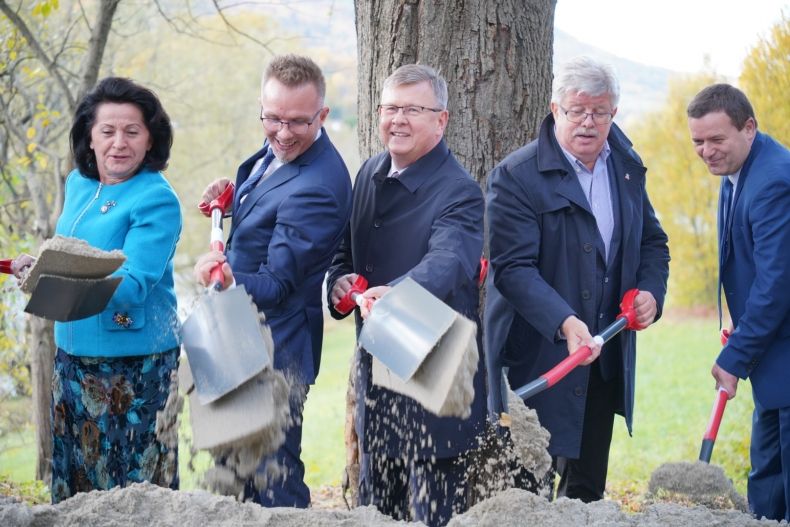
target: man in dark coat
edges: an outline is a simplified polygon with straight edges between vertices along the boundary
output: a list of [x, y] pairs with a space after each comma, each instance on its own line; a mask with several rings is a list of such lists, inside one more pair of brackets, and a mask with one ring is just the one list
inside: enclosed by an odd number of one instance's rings
[[555, 78], [550, 113], [540, 127], [538, 139], [510, 154], [490, 174], [487, 201], [492, 272], [488, 282], [485, 328], [486, 347], [492, 369], [505, 368], [510, 385], [515, 389], [540, 376], [584, 344], [594, 349], [592, 357], [554, 386], [528, 400], [551, 435], [549, 451], [560, 480], [558, 495], [589, 501], [603, 499], [614, 415], [622, 413], [631, 432], [635, 373], [635, 335], [628, 330], [600, 348], [591, 337], [615, 320], [623, 293], [633, 287], [641, 290], [634, 303], [639, 324], [647, 326], [660, 316], [666, 289], [669, 255], [666, 236], [657, 219], [645, 189], [645, 168], [622, 131], [613, 122], [619, 96], [619, 85], [610, 67], [583, 56], [566, 64]]
[[[207, 285], [211, 268], [222, 261], [226, 287], [234, 282], [243, 285], [265, 317], [275, 344], [274, 367], [287, 373], [292, 382], [291, 407], [292, 424], [286, 431], [285, 442], [276, 453], [262, 459], [258, 472], [266, 476], [268, 463], [273, 460], [284, 472], [264, 489], [258, 489], [251, 480], [247, 482], [243, 496], [265, 506], [308, 507], [311, 495], [304, 481], [304, 465], [300, 459], [303, 403], [309, 385], [315, 382], [319, 367], [323, 334], [322, 285], [326, 271], [341, 240], [350, 215], [351, 183], [346, 166], [322, 126], [330, 110], [324, 105], [325, 81], [319, 67], [309, 58], [290, 55], [274, 57], [264, 73], [261, 90], [261, 121], [267, 138], [263, 147], [238, 168], [233, 208], [233, 217], [225, 254], [215, 251], [202, 256], [194, 268], [200, 282]], [[208, 203], [220, 194], [231, 181], [223, 177], [209, 185], [202, 197]]]
[[687, 109], [692, 140], [696, 151], [714, 175], [722, 176], [718, 219], [719, 241], [719, 295], [723, 287], [731, 322], [729, 339], [711, 369], [717, 386], [725, 389], [731, 398], [735, 396], [739, 378], [751, 380], [754, 408], [750, 455], [752, 468], [748, 476], [747, 494], [750, 508], [756, 517], [790, 521], [790, 390], [787, 379], [790, 368], [790, 215], [790, 149], [759, 131], [752, 106], [743, 92], [727, 84], [715, 84], [704, 89], [692, 100]]
[[[481, 189], [446, 146], [442, 137], [448, 120], [446, 82], [431, 68], [419, 64], [399, 67], [384, 83], [379, 110], [379, 132], [387, 151], [364, 162], [355, 180], [350, 228], [334, 260], [328, 279], [329, 305], [333, 306], [344, 296], [359, 273], [367, 278], [370, 287], [364, 296], [374, 300], [403, 278], [408, 276], [465, 317], [477, 321], [478, 294], [477, 277], [483, 242], [484, 202]], [[466, 452], [472, 449], [485, 420], [485, 393], [482, 354], [474, 380], [475, 394], [469, 419], [435, 416], [413, 400], [371, 383], [371, 356], [362, 349], [357, 356], [356, 397], [356, 429], [362, 448], [359, 495], [361, 504], [371, 504], [395, 518], [421, 521], [430, 526], [446, 524], [452, 514], [467, 508], [465, 497]], [[368, 311], [355, 313], [358, 331]], [[344, 316], [329, 307], [335, 319]]]

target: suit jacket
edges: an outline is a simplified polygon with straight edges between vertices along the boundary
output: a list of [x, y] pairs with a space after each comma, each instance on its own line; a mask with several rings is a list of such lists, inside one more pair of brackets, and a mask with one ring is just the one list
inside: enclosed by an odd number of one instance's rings
[[[576, 176], [555, 138], [553, 117], [549, 115], [542, 123], [538, 139], [510, 154], [491, 172], [487, 198], [491, 267], [488, 283], [485, 328], [486, 351], [491, 369], [507, 366], [509, 383], [515, 389], [538, 377], [567, 357], [567, 342], [558, 338], [558, 331], [566, 316], [577, 315], [594, 333], [613, 322], [622, 293], [634, 287], [651, 292], [657, 301], [660, 315], [666, 290], [669, 257], [667, 238], [656, 217], [645, 189], [645, 168], [626, 137], [616, 125], [612, 125], [608, 140], [611, 149], [609, 171], [614, 181], [613, 204], [619, 207], [619, 248], [614, 266], [620, 270], [618, 277], [605, 273], [599, 249], [602, 244], [595, 219]], [[551, 433], [549, 450], [552, 455], [578, 459], [590, 367], [577, 367], [553, 387], [531, 398], [527, 403], [536, 410], [542, 423]], [[601, 357], [592, 367], [599, 367], [599, 361], [605, 361], [621, 380], [622, 391], [621, 412], [625, 415], [627, 426], [631, 431], [635, 380], [635, 335], [629, 331], [605, 345]], [[613, 278], [618, 282], [610, 305], [601, 305], [602, 292]]]
[[[299, 375], [305, 383], [313, 383], [319, 370], [323, 328], [321, 287], [325, 273], [342, 238], [350, 216], [351, 184], [346, 166], [323, 129], [321, 136], [298, 158], [278, 168], [249, 193], [243, 203], [234, 202], [232, 224], [226, 247], [226, 253], [237, 283], [243, 285], [265, 317], [272, 331], [275, 346], [274, 367]], [[236, 188], [248, 177], [255, 162], [266, 153], [266, 145], [238, 168]]]
[[[329, 292], [340, 276], [353, 272], [366, 276], [370, 287], [395, 283], [408, 275], [451, 307], [468, 318], [477, 321], [478, 297], [477, 277], [483, 242], [483, 221], [484, 203], [481, 189], [442, 141], [431, 151], [403, 171], [398, 178], [386, 178], [392, 162], [389, 153], [383, 153], [368, 160], [361, 167], [354, 186], [353, 206], [350, 227], [330, 269], [328, 284]], [[448, 458], [471, 449], [485, 419], [485, 382], [481, 343], [479, 341], [480, 359], [474, 380], [475, 396], [472, 406], [472, 415], [466, 420], [436, 417], [411, 399], [373, 385], [370, 381], [370, 354], [360, 352], [356, 382], [358, 398], [357, 425], [364, 452], [384, 452], [391, 457]], [[330, 304], [330, 311], [335, 318], [343, 318]], [[356, 312], [357, 330], [361, 329], [362, 321]]]
[[727, 372], [742, 378], [750, 378], [755, 399], [767, 410], [790, 406], [790, 391], [787, 387], [787, 374], [790, 366], [790, 151], [769, 136], [758, 132], [740, 174], [735, 193], [730, 228], [724, 229], [723, 204], [719, 204], [720, 285], [723, 289], [735, 329], [716, 361]]

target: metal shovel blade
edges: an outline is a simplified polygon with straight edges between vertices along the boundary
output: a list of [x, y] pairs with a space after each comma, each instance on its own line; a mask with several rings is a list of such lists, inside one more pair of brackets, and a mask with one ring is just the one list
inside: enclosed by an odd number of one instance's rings
[[273, 351], [263, 338], [259, 313], [242, 285], [219, 293], [210, 293], [204, 296], [182, 326], [181, 333], [182, 342], [188, 358], [198, 398], [201, 404], [207, 404], [225, 395], [256, 375], [272, 362]]
[[456, 319], [457, 313], [412, 279], [407, 277], [397, 284], [385, 295], [376, 301], [360, 332], [359, 341], [360, 345], [403, 381], [408, 381], [414, 374], [429, 354]]

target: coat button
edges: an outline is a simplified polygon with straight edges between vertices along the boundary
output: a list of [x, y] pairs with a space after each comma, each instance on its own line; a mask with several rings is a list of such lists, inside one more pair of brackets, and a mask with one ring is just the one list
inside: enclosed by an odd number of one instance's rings
[[366, 264], [365, 269], [367, 273], [373, 272], [374, 268], [372, 264]]
[[581, 293], [582, 299], [585, 300], [589, 300], [591, 297], [589, 290], [583, 290]]
[[373, 225], [375, 228], [379, 228], [382, 224], [381, 220], [379, 219], [375, 219]]
[[574, 389], [574, 395], [578, 396], [580, 397], [584, 395], [584, 391], [582, 387], [580, 386], [576, 386]]
[[591, 243], [585, 243], [583, 246], [583, 248], [584, 252], [589, 253], [591, 252], [593, 248]]

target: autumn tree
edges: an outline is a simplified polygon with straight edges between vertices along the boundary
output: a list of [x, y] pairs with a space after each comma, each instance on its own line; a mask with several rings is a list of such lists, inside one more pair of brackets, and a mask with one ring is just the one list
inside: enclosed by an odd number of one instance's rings
[[[0, 211], [2, 215], [4, 246], [9, 248], [20, 245], [37, 246], [42, 240], [52, 236], [63, 198], [64, 179], [70, 164], [65, 143], [70, 120], [78, 101], [96, 82], [113, 19], [119, 0], [104, 0], [92, 12], [80, 9], [60, 10], [58, 0], [10, 4], [4, 0], [0, 0], [3, 41], [0, 52], [0, 177], [2, 204]], [[49, 410], [54, 355], [53, 322], [31, 316], [29, 347], [33, 393], [33, 411], [37, 448], [36, 478], [49, 480], [52, 449]]]
[[631, 130], [633, 140], [648, 170], [648, 182], [651, 199], [663, 227], [668, 235], [672, 259], [670, 263], [669, 288], [672, 303], [677, 307], [711, 309], [716, 305], [717, 263], [716, 256], [717, 246], [716, 213], [720, 179], [709, 174], [704, 164], [695, 153], [690, 138], [686, 114], [686, 107], [695, 94], [707, 85], [719, 80], [712, 74], [702, 74], [691, 77], [671, 80], [666, 102], [660, 109], [645, 116]]
[[757, 117], [759, 129], [771, 135], [776, 139], [786, 145], [790, 145], [790, 104], [788, 104], [788, 95], [790, 91], [790, 18], [783, 16], [781, 21], [772, 28], [768, 37], [760, 40], [753, 48], [745, 60], [739, 81], [740, 86], [750, 99]]

